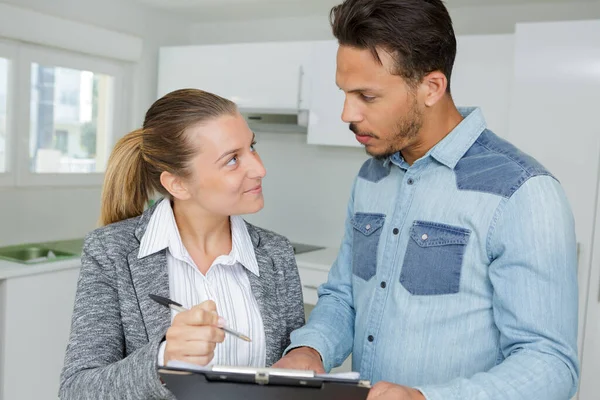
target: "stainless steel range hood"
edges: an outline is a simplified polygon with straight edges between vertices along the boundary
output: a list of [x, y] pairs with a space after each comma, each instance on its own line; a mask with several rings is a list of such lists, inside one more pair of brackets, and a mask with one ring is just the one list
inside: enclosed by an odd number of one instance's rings
[[241, 114], [243, 115], [251, 129], [256, 132], [291, 133], [307, 133], [308, 119], [308, 110], [266, 109], [240, 109]]

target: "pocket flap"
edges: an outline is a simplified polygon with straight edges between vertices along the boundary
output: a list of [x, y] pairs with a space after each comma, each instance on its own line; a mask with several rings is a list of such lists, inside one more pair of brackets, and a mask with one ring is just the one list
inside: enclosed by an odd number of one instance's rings
[[375, 232], [382, 227], [385, 221], [385, 214], [357, 213], [356, 213], [351, 219], [350, 221], [354, 228], [362, 233], [367, 236], [368, 236]]
[[410, 234], [412, 238], [419, 246], [424, 247], [458, 244], [467, 245], [471, 231], [467, 229], [463, 228], [439, 223], [423, 221], [415, 221], [411, 229]]

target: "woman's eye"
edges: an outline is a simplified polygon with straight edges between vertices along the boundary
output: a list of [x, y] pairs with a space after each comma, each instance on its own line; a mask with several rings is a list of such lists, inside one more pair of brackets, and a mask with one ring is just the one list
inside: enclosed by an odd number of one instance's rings
[[225, 165], [227, 166], [231, 166], [236, 165], [238, 161], [238, 157], [236, 156], [235, 156]]
[[250, 148], [252, 152], [256, 151], [255, 147], [257, 143], [258, 142], [253, 142], [250, 147]]

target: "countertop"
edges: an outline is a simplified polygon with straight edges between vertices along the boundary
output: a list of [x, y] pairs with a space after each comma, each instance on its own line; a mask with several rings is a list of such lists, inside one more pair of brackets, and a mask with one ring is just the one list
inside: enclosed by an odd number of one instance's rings
[[299, 254], [296, 256], [297, 264], [299, 268], [306, 268], [318, 270], [328, 272], [335, 260], [337, 256], [339, 249], [331, 247], [326, 247], [326, 248], [319, 250]]
[[[76, 257], [71, 259], [30, 265], [0, 260], [0, 280], [55, 271], [80, 267], [80, 258]], [[337, 257], [338, 249], [331, 247], [327, 247], [323, 249], [299, 254], [296, 257], [298, 267], [328, 272]], [[45, 242], [40, 244], [51, 246], [56, 249], [63, 250], [80, 254], [83, 243], [83, 239], [75, 239], [70, 240], [51, 242]]]
[[80, 268], [80, 256], [83, 245], [83, 238], [77, 239], [50, 242], [36, 243], [38, 245], [48, 246], [58, 250], [61, 250], [78, 254], [78, 256], [74, 258], [58, 261], [34, 264], [31, 265], [18, 263], [0, 259], [0, 280], [11, 278], [57, 271], [76, 268]]

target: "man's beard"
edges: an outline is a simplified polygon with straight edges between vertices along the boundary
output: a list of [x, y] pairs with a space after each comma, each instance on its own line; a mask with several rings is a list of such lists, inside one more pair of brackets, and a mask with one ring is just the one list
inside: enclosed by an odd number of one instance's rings
[[[385, 159], [402, 150], [406, 145], [408, 141], [413, 139], [418, 136], [418, 134], [423, 124], [423, 117], [422, 113], [419, 109], [415, 98], [415, 100], [407, 115], [396, 122], [394, 130], [395, 133], [387, 140], [388, 144], [384, 151], [378, 152], [374, 152], [368, 148], [370, 147], [365, 145], [365, 152], [376, 159], [381, 160]], [[355, 124], [350, 124], [349, 129], [356, 134], [369, 136], [379, 140], [381, 138], [370, 132], [361, 132]]]

